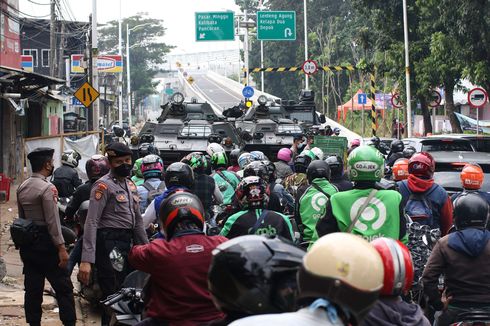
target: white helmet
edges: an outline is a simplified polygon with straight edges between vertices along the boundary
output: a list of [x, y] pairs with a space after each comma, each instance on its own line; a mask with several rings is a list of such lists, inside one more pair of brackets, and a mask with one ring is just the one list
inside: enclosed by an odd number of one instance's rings
[[61, 158], [61, 162], [63, 165], [67, 165], [74, 168], [78, 167], [79, 161], [81, 159], [81, 155], [75, 150], [68, 150], [64, 151]]
[[252, 155], [250, 153], [246, 152], [245, 152], [241, 154], [238, 159], [238, 163], [241, 169], [243, 170], [245, 167], [247, 165], [251, 162], [253, 161]]
[[311, 150], [314, 154], [318, 160], [323, 160], [324, 158], [324, 153], [321, 149], [317, 147], [313, 147]]
[[213, 154], [221, 152], [225, 152], [224, 148], [219, 144], [217, 143], [210, 143], [207, 148], [206, 151], [207, 152], [209, 156], [213, 156]]

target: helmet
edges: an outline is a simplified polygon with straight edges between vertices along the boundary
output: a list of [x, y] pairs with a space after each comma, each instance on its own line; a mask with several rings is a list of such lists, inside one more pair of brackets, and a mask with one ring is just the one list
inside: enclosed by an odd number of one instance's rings
[[467, 164], [462, 170], [460, 175], [463, 188], [471, 190], [476, 190], [480, 189], [482, 185], [484, 180], [484, 176], [483, 172], [481, 168], [478, 164]]
[[312, 160], [313, 160], [317, 159], [316, 155], [310, 150], [303, 150], [299, 156], [307, 156]]
[[167, 187], [174, 186], [183, 186], [188, 188], [192, 188], [194, 183], [194, 175], [192, 170], [189, 165], [181, 162], [176, 162], [169, 165], [166, 171], [165, 176], [165, 183]]
[[298, 276], [299, 298], [324, 298], [348, 311], [354, 320], [349, 321], [354, 324], [362, 320], [376, 301], [383, 286], [383, 263], [380, 256], [371, 244], [362, 238], [352, 234], [339, 232], [326, 235], [316, 241], [304, 257]]
[[294, 161], [294, 165], [295, 173], [306, 173], [308, 167], [312, 160], [310, 156], [306, 155], [300, 155], [296, 157]]
[[175, 227], [180, 223], [185, 223], [192, 224], [202, 230], [204, 229], [205, 220], [204, 215], [204, 209], [201, 202], [197, 196], [191, 193], [182, 191], [174, 193], [164, 200], [160, 207], [159, 215], [161, 222], [161, 227], [164, 232], [167, 239], [169, 239], [174, 235]]
[[278, 151], [277, 155], [277, 159], [286, 162], [290, 162], [292, 158], [293, 154], [293, 152], [288, 148], [282, 148]]
[[275, 164], [270, 161], [262, 161], [262, 163], [266, 166], [268, 173], [268, 181], [271, 182], [275, 180], [276, 178], [275, 174], [276, 170]]
[[489, 206], [487, 201], [479, 194], [475, 192], [465, 192], [455, 199], [454, 204], [453, 217], [455, 226], [459, 230], [471, 227], [476, 228], [486, 228], [488, 221], [489, 213]]
[[230, 153], [230, 161], [231, 165], [238, 165], [238, 159], [240, 155], [241, 151], [240, 149], [233, 149]]
[[294, 303], [297, 293], [296, 275], [305, 252], [280, 238], [268, 238], [256, 235], [246, 235], [221, 243], [213, 252], [213, 256], [208, 276], [209, 289], [215, 303], [225, 313], [236, 313], [251, 315], [295, 311]]
[[333, 129], [334, 134], [338, 136], [340, 134], [341, 130], [340, 128], [336, 127]]
[[67, 150], [63, 152], [61, 159], [61, 163], [64, 165], [70, 166], [70, 167], [74, 168], [78, 167], [79, 162], [81, 158], [81, 155], [75, 150]]
[[161, 178], [164, 166], [162, 159], [157, 155], [151, 154], [146, 156], [145, 156], [142, 161], [141, 171], [145, 179], [152, 178]]
[[247, 165], [252, 161], [251, 154], [247, 152], [245, 152], [241, 154], [238, 159], [238, 163], [241, 169], [244, 169], [246, 165]]
[[147, 143], [143, 143], [139, 145], [138, 150], [138, 154], [140, 158], [142, 158], [148, 155], [153, 154], [158, 155], [158, 151], [154, 146], [153, 144]]
[[86, 162], [85, 168], [87, 176], [90, 181], [95, 181], [110, 171], [110, 167], [109, 162], [107, 157], [99, 154], [95, 154]]
[[323, 160], [324, 158], [324, 153], [320, 148], [316, 147], [315, 147], [311, 149], [311, 152], [315, 155], [315, 159], [319, 160]]
[[421, 178], [432, 179], [435, 169], [435, 162], [433, 158], [429, 153], [425, 152], [421, 152], [415, 154], [410, 158], [408, 167], [409, 173]]
[[330, 170], [330, 166], [324, 161], [320, 160], [316, 160], [312, 162], [311, 162], [307, 169], [306, 175], [307, 173], [308, 182], [311, 184], [313, 180], [319, 178], [323, 178], [329, 180], [330, 178], [331, 171]]
[[208, 167], [208, 163], [205, 156], [202, 153], [198, 152], [194, 152], [189, 154], [181, 160], [181, 162], [189, 165], [194, 171], [195, 172], [199, 174], [202, 174], [206, 173], [206, 168]]
[[219, 144], [217, 143], [210, 143], [207, 147], [206, 152], [211, 156], [213, 156], [214, 153], [225, 152], [224, 148]]
[[252, 160], [259, 161], [267, 160], [268, 159], [262, 151], [252, 151], [250, 153]]
[[406, 146], [403, 151], [403, 155], [404, 157], [409, 159], [416, 153], [416, 149], [412, 146]]
[[384, 266], [384, 285], [381, 291], [381, 295], [392, 296], [398, 296], [406, 293], [411, 289], [414, 276], [414, 268], [413, 263], [409, 249], [404, 244], [399, 241], [389, 238], [382, 237], [374, 240], [371, 243], [380, 255]]
[[269, 172], [267, 166], [261, 161], [253, 161], [247, 165], [243, 171], [243, 177], [256, 176], [261, 178], [268, 182], [269, 180]]
[[265, 181], [259, 177], [255, 176], [249, 176], [243, 178], [239, 184], [236, 190], [236, 196], [240, 203], [242, 207], [255, 208], [265, 208], [267, 205], [269, 197], [269, 191], [267, 185]]
[[227, 156], [225, 152], [219, 152], [212, 155], [211, 156], [211, 161], [213, 168], [217, 169], [218, 168], [226, 168], [228, 165], [228, 160]]
[[135, 176], [139, 178], [143, 178], [142, 170], [141, 170], [143, 158], [138, 158], [135, 162], [133, 166], [132, 172], [134, 176]]
[[340, 177], [343, 175], [344, 171], [344, 166], [342, 158], [339, 156], [330, 156], [324, 161], [329, 165], [331, 173], [331, 176], [336, 177]]
[[360, 146], [361, 144], [361, 143], [360, 139], [354, 139], [353, 141], [352, 139], [351, 146], [351, 147]]
[[395, 153], [399, 152], [403, 152], [404, 148], [404, 143], [400, 140], [397, 139], [392, 141], [390, 146], [391, 148], [391, 152]]
[[384, 173], [384, 159], [382, 154], [374, 148], [370, 146], [361, 146], [354, 149], [350, 154], [348, 158], [348, 170], [351, 181], [380, 181]]
[[380, 143], [380, 138], [376, 136], [372, 137], [370, 141], [372, 145], [376, 146], [374, 147], [379, 147]]
[[392, 167], [393, 177], [394, 181], [399, 181], [407, 179], [409, 174], [408, 171], [408, 166], [409, 160], [406, 158], [401, 158], [397, 160], [396, 160]]

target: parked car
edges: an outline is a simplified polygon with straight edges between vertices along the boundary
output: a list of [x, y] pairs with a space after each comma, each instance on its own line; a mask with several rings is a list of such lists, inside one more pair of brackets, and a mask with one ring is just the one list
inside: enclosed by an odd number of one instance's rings
[[454, 138], [455, 137], [436, 136], [438, 137], [432, 136], [434, 137], [422, 138], [407, 138], [403, 139], [404, 145], [407, 146], [413, 146], [416, 150], [418, 152], [424, 151], [429, 152], [475, 152], [475, 149], [470, 141], [466, 139]]
[[[465, 139], [470, 141], [477, 152], [486, 152], [490, 153], [490, 136], [483, 135], [469, 134], [451, 134], [449, 135], [444, 135], [444, 137], [449, 138], [461, 139]], [[435, 136], [432, 136], [428, 138], [432, 138]]]

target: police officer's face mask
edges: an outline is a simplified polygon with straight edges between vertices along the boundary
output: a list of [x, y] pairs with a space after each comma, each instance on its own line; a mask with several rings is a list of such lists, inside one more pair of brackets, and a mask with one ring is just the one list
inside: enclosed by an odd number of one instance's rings
[[48, 176], [51, 176], [53, 174], [54, 170], [54, 165], [52, 160], [50, 163], [49, 161], [49, 165], [46, 168], [49, 173]]
[[114, 168], [114, 171], [118, 176], [123, 177], [128, 177], [131, 173], [132, 169], [132, 165], [127, 163], [123, 163], [118, 166]]

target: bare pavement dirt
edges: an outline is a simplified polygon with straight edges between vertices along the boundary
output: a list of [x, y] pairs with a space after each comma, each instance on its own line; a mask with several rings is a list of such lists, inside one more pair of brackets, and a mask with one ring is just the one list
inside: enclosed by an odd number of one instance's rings
[[[10, 202], [0, 203], [0, 325], [5, 326], [26, 325], [24, 311], [24, 292], [22, 268], [22, 262], [19, 255], [12, 242], [10, 236], [9, 228], [14, 218], [17, 217], [17, 205], [15, 193], [16, 185], [11, 190]], [[72, 275], [72, 280], [74, 285], [75, 301], [77, 312], [77, 325], [100, 325], [100, 318], [98, 312], [93, 308], [82, 298], [78, 294], [79, 283], [76, 278], [77, 270], [76, 268]], [[43, 298], [43, 313], [41, 325], [51, 326], [62, 325], [58, 315], [58, 306], [55, 298], [49, 294], [52, 291], [48, 281], [46, 281], [45, 288], [45, 294]]]

